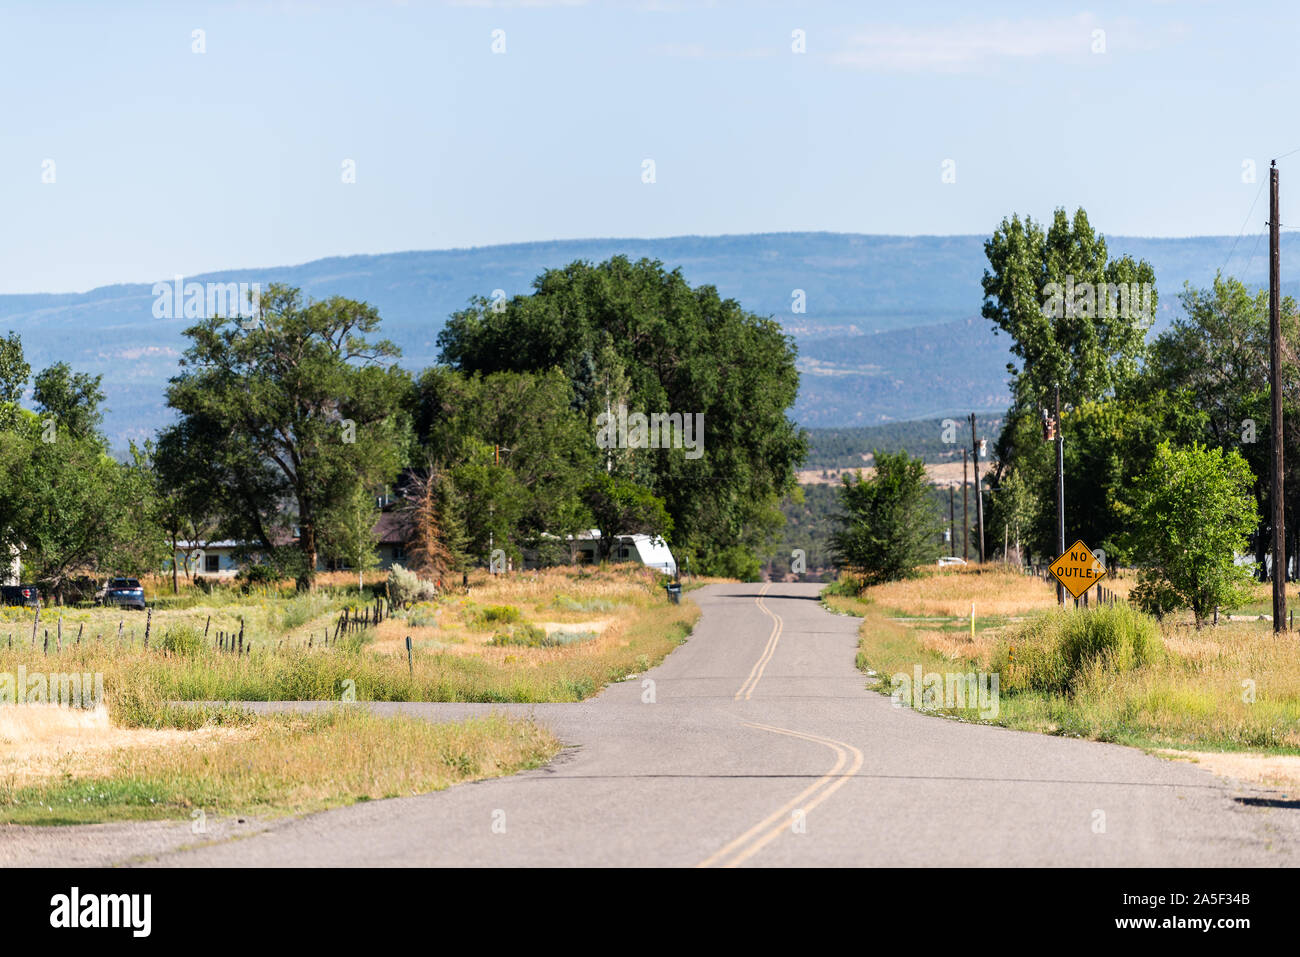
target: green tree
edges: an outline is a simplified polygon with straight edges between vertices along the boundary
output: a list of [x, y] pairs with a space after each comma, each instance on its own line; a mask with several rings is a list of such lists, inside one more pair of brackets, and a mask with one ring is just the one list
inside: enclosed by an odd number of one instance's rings
[[617, 410], [621, 398], [631, 412], [703, 415], [702, 455], [683, 448], [628, 448], [628, 442], [600, 452], [601, 463], [616, 477], [640, 485], [662, 499], [673, 522], [675, 549], [705, 555], [742, 544], [754, 547], [781, 518], [777, 503], [795, 484], [794, 468], [807, 451], [804, 437], [786, 415], [798, 388], [794, 345], [776, 321], [748, 313], [736, 301], [722, 298], [713, 286], [690, 287], [679, 270], [667, 271], [661, 263], [618, 256], [598, 265], [580, 262], [545, 272], [535, 280], [533, 293], [497, 306], [482, 298], [452, 317], [438, 338], [443, 361], [462, 371], [486, 373], [560, 370], [572, 385], [571, 400], [587, 425], [589, 447], [594, 450], [597, 416]]
[[25, 359], [20, 337], [11, 330], [6, 337], [0, 340], [0, 429], [9, 429], [15, 427], [18, 417], [19, 403], [32, 369]]
[[1, 555], [18, 548], [25, 569], [24, 576], [41, 583], [60, 604], [69, 581], [79, 575], [100, 572], [138, 573], [147, 569], [115, 566], [127, 552], [121, 547], [135, 535], [149, 535], [150, 529], [134, 528], [133, 521], [138, 517], [122, 467], [106, 454], [100, 436], [78, 438], [68, 434], [48, 433], [33, 413], [22, 413], [14, 428], [0, 435], [0, 543]]
[[608, 558], [619, 536], [641, 533], [668, 539], [672, 531], [672, 521], [662, 500], [647, 488], [625, 479], [620, 479], [606, 473], [600, 473], [584, 490], [584, 500], [600, 532], [599, 549], [602, 558]]
[[[1199, 410], [1202, 422], [1192, 438], [1213, 446], [1240, 451], [1256, 477], [1253, 490], [1261, 520], [1253, 535], [1260, 576], [1264, 576], [1264, 560], [1271, 543], [1271, 501], [1269, 497], [1271, 409], [1267, 372], [1269, 349], [1269, 297], [1267, 289], [1252, 291], [1236, 279], [1218, 274], [1208, 290], [1187, 286], [1179, 297], [1184, 314], [1153, 342], [1144, 377], [1147, 389], [1160, 391]], [[1287, 467], [1284, 486], [1300, 480], [1300, 393], [1300, 368], [1291, 349], [1283, 349], [1284, 457]], [[1300, 310], [1292, 297], [1284, 297], [1280, 307], [1284, 343], [1300, 339]], [[1292, 533], [1300, 513], [1287, 508], [1288, 553], [1294, 555], [1296, 538]]]
[[1047, 230], [1029, 217], [1005, 219], [984, 246], [989, 265], [982, 279], [984, 298], [982, 314], [1012, 338], [1011, 350], [1021, 365], [1008, 364], [1015, 404], [1033, 409], [1045, 404], [1059, 382], [1065, 406], [1099, 398], [1136, 377], [1145, 349], [1145, 336], [1157, 306], [1154, 271], [1146, 261], [1135, 262], [1128, 256], [1109, 261], [1105, 237], [1095, 234], [1082, 208], [1069, 220], [1064, 209], [1057, 209]]
[[[436, 367], [421, 373], [416, 386], [416, 434], [427, 460], [453, 470], [468, 463], [483, 448], [490, 453], [493, 466], [508, 469], [515, 480], [500, 487], [524, 495], [521, 510], [502, 502], [503, 515], [518, 516], [504, 533], [513, 541], [535, 546], [544, 534], [561, 535], [574, 530], [573, 523], [582, 487], [597, 466], [595, 450], [585, 418], [572, 407], [572, 388], [562, 372], [467, 374], [445, 367]], [[472, 508], [495, 510], [498, 503], [479, 497], [496, 486], [480, 484]]]
[[1216, 607], [1233, 608], [1249, 600], [1250, 570], [1236, 564], [1235, 555], [1247, 548], [1247, 537], [1258, 519], [1251, 488], [1255, 478], [1240, 453], [1197, 445], [1175, 450], [1168, 442], [1159, 445], [1150, 469], [1140, 479], [1135, 513], [1134, 553], [1143, 567], [1132, 598], [1141, 608], [1161, 616], [1177, 608], [1191, 608], [1198, 629]]
[[875, 473], [870, 477], [844, 475], [840, 495], [843, 512], [837, 519], [839, 527], [831, 537], [832, 553], [841, 568], [870, 584], [913, 577], [918, 566], [934, 559], [939, 553], [938, 539], [942, 532], [942, 518], [930, 495], [923, 459], [910, 457], [907, 452], [887, 453], [877, 451], [874, 455]]
[[331, 558], [345, 562], [358, 573], [358, 589], [364, 586], [364, 572], [377, 566], [379, 562], [377, 551], [378, 539], [375, 533], [375, 528], [380, 512], [370, 491], [360, 484], [352, 488], [345, 499], [328, 504], [322, 509], [320, 528], [323, 553]]
[[[216, 458], [215, 448], [221, 444], [197, 430], [208, 420], [191, 418], [161, 430], [153, 455], [153, 467], [158, 505], [157, 519], [170, 545], [173, 592], [178, 592], [179, 569], [183, 566], [188, 579], [193, 577], [190, 549], [200, 549], [220, 535], [222, 502], [226, 489], [212, 471], [211, 464]], [[188, 549], [182, 550], [181, 542], [188, 542]]]
[[260, 298], [258, 319], [251, 323], [228, 317], [211, 317], [185, 330], [191, 342], [168, 391], [168, 402], [196, 432], [211, 437], [213, 479], [226, 482], [222, 520], [227, 529], [284, 563], [283, 542], [293, 524], [298, 530], [295, 558], [289, 566], [303, 589], [313, 585], [324, 513], [351, 501], [358, 487], [375, 488], [390, 482], [409, 453], [409, 420], [404, 410], [411, 393], [410, 378], [394, 364], [399, 350], [389, 341], [366, 338], [379, 329], [380, 318], [373, 306], [339, 297], [305, 303], [299, 290], [273, 283]]
[[115, 496], [118, 514], [109, 527], [115, 531], [107, 555], [107, 566], [117, 572], [137, 576], [156, 573], [163, 568], [169, 554], [169, 542], [163, 519], [165, 504], [159, 493], [159, 483], [154, 461], [155, 449], [152, 442], [147, 441], [143, 446], [130, 442], [127, 461], [119, 464]]
[[469, 439], [464, 449], [464, 459], [449, 469], [452, 483], [461, 501], [461, 518], [466, 552], [481, 564], [488, 564], [493, 550], [500, 548], [515, 562], [522, 556], [519, 532], [529, 505], [530, 493], [517, 474], [507, 465], [501, 464], [502, 458], [497, 447], [474, 439]]
[[66, 362], [57, 362], [38, 373], [34, 380], [34, 399], [42, 418], [53, 417], [57, 429], [66, 431], [75, 438], [86, 438], [98, 436], [102, 417], [100, 407], [106, 396], [101, 388], [102, 376], [85, 373], [74, 373]]

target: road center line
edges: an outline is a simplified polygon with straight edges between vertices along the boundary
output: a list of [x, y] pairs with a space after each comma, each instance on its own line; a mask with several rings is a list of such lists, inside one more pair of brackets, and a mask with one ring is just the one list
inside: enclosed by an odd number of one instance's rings
[[758, 607], [773, 620], [773, 629], [763, 653], [753, 666], [749, 675], [744, 683], [734, 696], [733, 700], [740, 700], [742, 696], [747, 700], [751, 697], [767, 665], [773, 656], [783, 629], [783, 620], [764, 605], [763, 599], [770, 587], [770, 582], [763, 586], [755, 600]]
[[[805, 814], [815, 808], [859, 771], [865, 758], [859, 749], [844, 742], [787, 729], [746, 722], [748, 727], [807, 740], [832, 748], [838, 759], [829, 771], [806, 789], [754, 826], [697, 865], [702, 868], [714, 866], [730, 855], [723, 867], [734, 867], [746, 860], [792, 827], [787, 815], [806, 801], [802, 809]], [[854, 761], [847, 771], [843, 769], [850, 751], [854, 756]]]

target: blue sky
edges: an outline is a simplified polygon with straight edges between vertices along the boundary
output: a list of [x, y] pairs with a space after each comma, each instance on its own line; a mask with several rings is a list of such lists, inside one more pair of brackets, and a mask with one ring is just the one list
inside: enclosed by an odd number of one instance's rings
[[[468, 3], [377, 2], [51, 3], [6, 3], [0, 14], [0, 257], [0, 292], [69, 291], [220, 269], [299, 263], [327, 256], [566, 238], [826, 230], [873, 233], [983, 234], [1013, 210], [1044, 217], [1057, 205], [1086, 207], [1096, 227], [1112, 235], [1238, 234], [1257, 195], [1246, 233], [1263, 228], [1268, 159], [1299, 147], [1296, 6], [1205, 2], [1055, 3]], [[1282, 161], [1283, 223], [1300, 222], [1300, 152]], [[343, 161], [356, 161], [356, 183], [342, 183]], [[1244, 160], [1256, 162], [1256, 182], [1242, 182]], [[806, 53], [792, 52], [794, 30], [804, 31]], [[504, 31], [505, 53], [492, 52], [494, 30]], [[954, 161], [955, 182], [943, 183], [944, 160]], [[655, 163], [655, 183], [642, 182], [646, 159]], [[193, 53], [194, 30], [202, 30], [205, 53]]]

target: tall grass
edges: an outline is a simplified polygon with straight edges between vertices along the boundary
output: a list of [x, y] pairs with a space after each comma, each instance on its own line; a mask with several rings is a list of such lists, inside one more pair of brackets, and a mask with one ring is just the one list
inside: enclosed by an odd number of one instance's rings
[[1004, 637], [993, 657], [992, 668], [999, 675], [1003, 692], [1038, 691], [1061, 695], [1073, 694], [1078, 678], [1086, 671], [1120, 673], [1154, 664], [1164, 657], [1164, 648], [1157, 621], [1123, 603], [1091, 609], [1058, 609], [1039, 615]]
[[[1203, 750], [1262, 750], [1279, 753], [1300, 753], [1300, 659], [1294, 634], [1274, 635], [1268, 622], [1238, 621], [1200, 630], [1170, 621], [1158, 626], [1124, 606], [1076, 612], [1041, 611], [1021, 625], [1003, 623], [988, 629], [983, 618], [973, 642], [956, 626], [938, 639], [932, 622], [891, 620], [899, 615], [933, 611], [940, 597], [921, 579], [912, 595], [903, 587], [887, 586], [887, 606], [874, 588], [858, 599], [827, 596], [827, 605], [862, 616], [857, 666], [879, 677], [878, 690], [890, 692], [890, 675], [909, 672], [919, 663], [926, 672], [985, 670], [1000, 674], [1000, 710], [993, 723], [1014, 728], [1159, 748]], [[1015, 605], [1017, 586], [1004, 595], [990, 594], [985, 605]]]

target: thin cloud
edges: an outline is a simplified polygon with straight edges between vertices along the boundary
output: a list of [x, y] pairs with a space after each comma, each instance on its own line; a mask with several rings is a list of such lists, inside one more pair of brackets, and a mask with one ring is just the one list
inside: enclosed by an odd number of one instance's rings
[[772, 48], [756, 48], [745, 50], [727, 50], [712, 48], [699, 44], [668, 44], [652, 48], [651, 52], [657, 55], [676, 58], [706, 60], [725, 60], [761, 58], [775, 55], [776, 50]]
[[1105, 51], [1139, 48], [1129, 21], [1103, 22], [1090, 13], [1068, 18], [993, 21], [920, 28], [885, 26], [860, 30], [850, 37], [846, 48], [829, 55], [829, 61], [840, 66], [876, 72], [934, 72], [957, 73], [978, 71], [1002, 62], [1089, 57], [1092, 53], [1096, 30], [1104, 31]]

